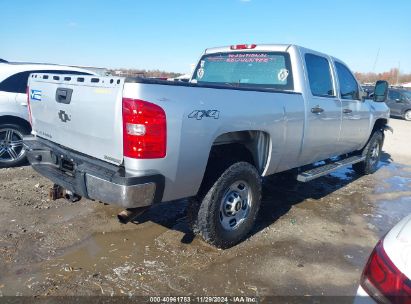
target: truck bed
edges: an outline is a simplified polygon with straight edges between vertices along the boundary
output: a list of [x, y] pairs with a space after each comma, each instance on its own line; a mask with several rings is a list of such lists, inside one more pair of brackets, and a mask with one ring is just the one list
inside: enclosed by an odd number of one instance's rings
[[[29, 89], [42, 91], [41, 101], [31, 99], [30, 103], [33, 119], [33, 134], [72, 150], [109, 163], [124, 167], [127, 175], [140, 176], [159, 174], [165, 177], [164, 201], [194, 195], [200, 186], [207, 163], [211, 147], [217, 141], [224, 141], [224, 134], [239, 132], [267, 134], [261, 144], [261, 148], [269, 153], [268, 162], [264, 159], [257, 160], [260, 172], [264, 175], [291, 168], [298, 162], [302, 143], [304, 124], [305, 103], [301, 93], [271, 89], [251, 88], [244, 85], [236, 86], [213, 84], [197, 84], [137, 78], [101, 77], [83, 76], [80, 82], [76, 79], [55, 79], [53, 74], [35, 74], [30, 77]], [[148, 101], [164, 109], [167, 119], [167, 149], [165, 158], [151, 159], [136, 159], [123, 156], [122, 98]], [[56, 102], [56, 91], [60, 88], [73, 90], [70, 104]]]

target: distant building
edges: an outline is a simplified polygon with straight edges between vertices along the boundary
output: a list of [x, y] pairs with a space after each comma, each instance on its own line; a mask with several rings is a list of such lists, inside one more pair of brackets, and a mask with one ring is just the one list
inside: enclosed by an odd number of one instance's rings
[[169, 81], [185, 82], [189, 82], [190, 78], [191, 78], [191, 74], [185, 74], [177, 77], [171, 78], [166, 79]]
[[146, 76], [144, 72], [139, 71], [135, 70], [108, 70], [110, 71], [112, 75], [116, 76], [125, 77], [136, 77], [143, 78]]

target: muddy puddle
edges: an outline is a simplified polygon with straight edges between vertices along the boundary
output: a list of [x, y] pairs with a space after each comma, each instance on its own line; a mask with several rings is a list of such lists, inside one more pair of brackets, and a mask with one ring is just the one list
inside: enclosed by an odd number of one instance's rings
[[[298, 183], [286, 176], [266, 179], [264, 183], [264, 198], [258, 221], [251, 236], [248, 240], [229, 250], [218, 250], [193, 237], [189, 232], [185, 217], [186, 201], [156, 206], [135, 223], [124, 225], [118, 224], [115, 216], [119, 209], [87, 201], [74, 205], [62, 202], [55, 209], [52, 202], [45, 202], [49, 209], [32, 211], [26, 206], [10, 206], [1, 221], [11, 226], [3, 227], [0, 251], [3, 259], [0, 263], [0, 294], [5, 295], [201, 295], [343, 295], [355, 293], [363, 266], [377, 240], [405, 215], [411, 212], [411, 171], [409, 166], [386, 162], [374, 175], [358, 178], [351, 169], [345, 169], [306, 184]], [[12, 227], [11, 219], [15, 219], [21, 227], [29, 217], [30, 225], [26, 224], [25, 233]], [[28, 168], [18, 173], [23, 176], [34, 174]], [[40, 191], [37, 199], [44, 199]], [[27, 214], [22, 216], [22, 209]]]

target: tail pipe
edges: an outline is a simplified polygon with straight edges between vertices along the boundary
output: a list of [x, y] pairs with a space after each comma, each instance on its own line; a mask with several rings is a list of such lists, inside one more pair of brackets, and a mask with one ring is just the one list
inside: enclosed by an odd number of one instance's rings
[[54, 200], [53, 201], [58, 199], [63, 198], [72, 202], [76, 202], [81, 200], [82, 197], [81, 196], [60, 186], [60, 185], [55, 184], [50, 188], [49, 192], [49, 196], [50, 200]]
[[[49, 189], [49, 198], [52, 200], [56, 200], [62, 198], [64, 198], [72, 202], [76, 202], [81, 200], [81, 196], [66, 189], [65, 189], [59, 185], [55, 184]], [[149, 207], [142, 207], [138, 208], [130, 208], [125, 210], [121, 212], [117, 215], [118, 220], [123, 224], [126, 224], [134, 220], [138, 216], [144, 213]]]
[[130, 208], [123, 211], [118, 214], [117, 217], [120, 223], [125, 224], [129, 223], [130, 222], [136, 218], [138, 216], [144, 213], [148, 208], [149, 207], [142, 207], [138, 208]]

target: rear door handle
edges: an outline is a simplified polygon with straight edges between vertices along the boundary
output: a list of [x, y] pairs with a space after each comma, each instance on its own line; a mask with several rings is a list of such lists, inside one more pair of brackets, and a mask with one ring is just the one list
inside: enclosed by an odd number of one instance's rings
[[343, 109], [343, 113], [346, 114], [351, 114], [353, 111], [350, 109]]
[[312, 113], [317, 114], [322, 114], [320, 113], [324, 112], [324, 109], [319, 107], [320, 106], [317, 106], [311, 109], [311, 111]]

